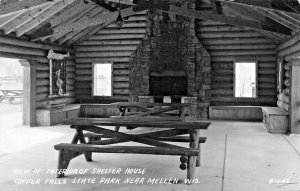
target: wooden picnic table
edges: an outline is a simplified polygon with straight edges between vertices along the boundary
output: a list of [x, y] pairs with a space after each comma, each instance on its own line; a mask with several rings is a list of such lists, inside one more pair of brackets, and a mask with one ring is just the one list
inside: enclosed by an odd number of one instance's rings
[[[175, 121], [171, 121], [165, 118], [160, 120], [142, 117], [144, 118], [77, 118], [66, 121], [65, 123], [71, 126], [76, 132], [71, 143], [62, 143], [54, 146], [55, 150], [59, 150], [58, 170], [61, 172], [68, 167], [71, 160], [79, 155], [84, 154], [87, 161], [92, 161], [92, 153], [122, 153], [141, 154], [164, 155], [173, 155], [180, 156], [180, 167], [183, 171], [187, 169], [187, 179], [193, 179], [196, 167], [200, 167], [200, 144], [206, 141], [206, 137], [200, 137], [200, 130], [207, 129], [210, 124], [209, 122], [197, 122]], [[118, 132], [100, 126], [129, 126], [156, 129], [153, 131], [146, 133], [142, 133]], [[119, 143], [124, 143], [130, 141], [144, 144], [148, 146], [104, 146]], [[164, 142], [185, 142], [190, 143], [188, 147], [179, 146]], [[64, 173], [58, 173], [57, 178], [64, 177]], [[83, 133], [83, 131], [87, 131], [87, 133]]]
[[[122, 118], [129, 117], [133, 118], [136, 117], [141, 117], [158, 116], [164, 118], [168, 118], [168, 120], [183, 120], [186, 114], [186, 108], [191, 104], [183, 103], [154, 103], [134, 102], [118, 102], [110, 104], [118, 107], [120, 112], [118, 117], [124, 117]], [[115, 131], [119, 131], [120, 126], [116, 126]], [[127, 127], [128, 129], [132, 129], [131, 127]]]
[[3, 100], [7, 99], [5, 100], [9, 100], [9, 103], [13, 103], [11, 102], [16, 98], [22, 98], [23, 96], [23, 90], [0, 90], [0, 93], [1, 91], [2, 95], [0, 95], [0, 104]]

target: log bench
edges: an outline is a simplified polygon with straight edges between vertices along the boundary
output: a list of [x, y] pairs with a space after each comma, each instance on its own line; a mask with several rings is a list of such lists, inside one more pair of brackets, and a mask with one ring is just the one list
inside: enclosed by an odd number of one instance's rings
[[288, 128], [288, 120], [289, 116], [288, 112], [278, 107], [262, 107], [263, 115], [263, 122], [265, 125], [269, 133], [286, 133]]
[[[180, 168], [183, 170], [187, 170], [187, 179], [194, 179], [195, 168], [201, 166], [200, 157], [200, 144], [205, 143], [207, 138], [203, 137], [200, 137], [200, 129], [207, 129], [210, 124], [209, 122], [194, 122], [158, 120], [144, 121], [133, 119], [103, 118], [78, 118], [69, 120], [64, 123], [72, 126], [70, 127], [76, 130], [76, 132], [70, 144], [66, 143], [61, 143], [54, 146], [55, 149], [59, 151], [58, 168], [59, 172], [64, 172], [67, 168], [71, 160], [79, 155], [84, 154], [87, 162], [92, 161], [92, 153], [117, 153], [140, 154], [165, 155], [171, 155], [180, 156]], [[148, 128], [155, 128], [155, 130], [150, 132], [135, 134], [131, 131], [127, 132], [121, 132], [115, 131], [101, 127], [102, 126], [128, 126]], [[148, 146], [106, 146], [114, 144], [130, 142], [131, 141], [144, 144]], [[188, 147], [174, 145], [166, 142], [185, 142], [190, 143]], [[57, 173], [58, 178], [65, 177], [64, 173]], [[83, 131], [87, 131], [87, 133], [83, 133]], [[187, 134], [190, 136], [182, 136]]]

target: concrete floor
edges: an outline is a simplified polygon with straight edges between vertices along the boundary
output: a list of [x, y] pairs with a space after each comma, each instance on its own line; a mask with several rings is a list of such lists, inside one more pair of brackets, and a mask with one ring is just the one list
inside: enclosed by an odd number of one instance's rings
[[[47, 169], [56, 169], [58, 152], [52, 148], [54, 144], [65, 142], [70, 142], [74, 131], [65, 126], [28, 128], [20, 125], [20, 113], [0, 115], [0, 190], [7, 191], [13, 190], [18, 191], [62, 191], [107, 190], [126, 191], [130, 190], [149, 191], [232, 191], [300, 191], [300, 137], [294, 137], [267, 133], [262, 123], [257, 123], [218, 121], [213, 121], [208, 131], [203, 131], [202, 135], [208, 137], [207, 143], [202, 145], [202, 166], [197, 169], [196, 178], [201, 182], [197, 184], [187, 185], [181, 182], [186, 178], [186, 172], [179, 169], [179, 157], [173, 156], [163, 156], [120, 154], [94, 154], [94, 161], [90, 163], [85, 162], [84, 157], [81, 156], [71, 161], [69, 169], [89, 169], [85, 175], [70, 175], [64, 179], [56, 179], [54, 174], [46, 174]], [[150, 178], [180, 178], [180, 184], [150, 184], [145, 182]], [[95, 168], [122, 168], [121, 174], [103, 174], [95, 175], [90, 172]], [[137, 168], [146, 169], [145, 174], [134, 175], [124, 174], [125, 168]], [[145, 178], [144, 184], [127, 184], [123, 183], [126, 178]], [[104, 184], [98, 182], [103, 178], [121, 178], [120, 184]], [[75, 180], [86, 178], [96, 178], [96, 183], [77, 184], [71, 182]], [[21, 184], [20, 180], [40, 180], [40, 184]], [[20, 174], [20, 170], [26, 171]]]

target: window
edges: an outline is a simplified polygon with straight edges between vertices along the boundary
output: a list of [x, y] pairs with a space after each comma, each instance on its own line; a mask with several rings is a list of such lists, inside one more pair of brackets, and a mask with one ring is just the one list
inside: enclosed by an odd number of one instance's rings
[[93, 66], [93, 96], [112, 96], [112, 63], [94, 63]]
[[236, 62], [234, 63], [235, 75], [235, 81], [234, 85], [235, 89], [234, 91], [235, 97], [242, 98], [253, 98], [257, 97], [257, 63], [255, 62]]

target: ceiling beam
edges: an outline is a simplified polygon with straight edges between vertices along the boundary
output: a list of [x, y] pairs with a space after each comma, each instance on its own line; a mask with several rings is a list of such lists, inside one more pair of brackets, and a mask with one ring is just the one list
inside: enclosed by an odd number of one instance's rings
[[246, 27], [254, 29], [264, 30], [274, 32], [290, 35], [292, 33], [289, 29], [281, 27], [271, 25], [266, 23], [266, 24], [256, 21], [249, 20], [238, 18], [240, 17], [234, 17], [222, 15], [211, 13], [198, 11], [191, 9], [187, 9], [175, 6], [170, 6], [169, 10], [165, 12], [193, 18], [198, 19], [209, 20], [228, 24], [241, 27]]
[[135, 5], [132, 1], [128, 0], [119, 0], [121, 1], [117, 0], [105, 0], [106, 2], [119, 3], [125, 5], [132, 5], [130, 6]]
[[285, 19], [279, 15], [281, 13], [270, 12], [272, 11], [260, 10], [255, 10], [257, 11], [269, 18], [281, 24], [282, 25], [286, 26], [286, 27], [291, 29], [292, 30], [296, 30], [299, 28], [296, 25]]
[[58, 0], [21, 0], [23, 1], [13, 2], [9, 3], [9, 0], [8, 3], [0, 3], [0, 18], [8, 15], [13, 14], [17, 12], [22, 12], [30, 10], [44, 6], [48, 4], [52, 4]]
[[56, 3], [49, 8], [44, 11], [40, 14], [35, 17], [28, 22], [23, 25], [18, 29], [17, 28], [16, 34], [18, 37], [24, 34], [37, 26], [54, 15], [55, 14], [63, 9], [67, 6], [75, 1], [76, 0], [64, 0]]
[[[250, 8], [262, 10], [271, 11], [277, 11], [281, 13], [284, 13], [293, 17], [299, 18], [300, 14], [295, 13], [286, 11], [284, 11], [274, 8], [270, 8], [257, 5], [248, 4], [237, 2], [237, 0], [235, 1], [219, 0], [215, 0], [218, 1], [224, 4], [229, 5], [235, 5], [239, 6], [243, 8]], [[248, 1], [250, 2], [253, 0]], [[241, 1], [243, 0], [238, 0]]]

